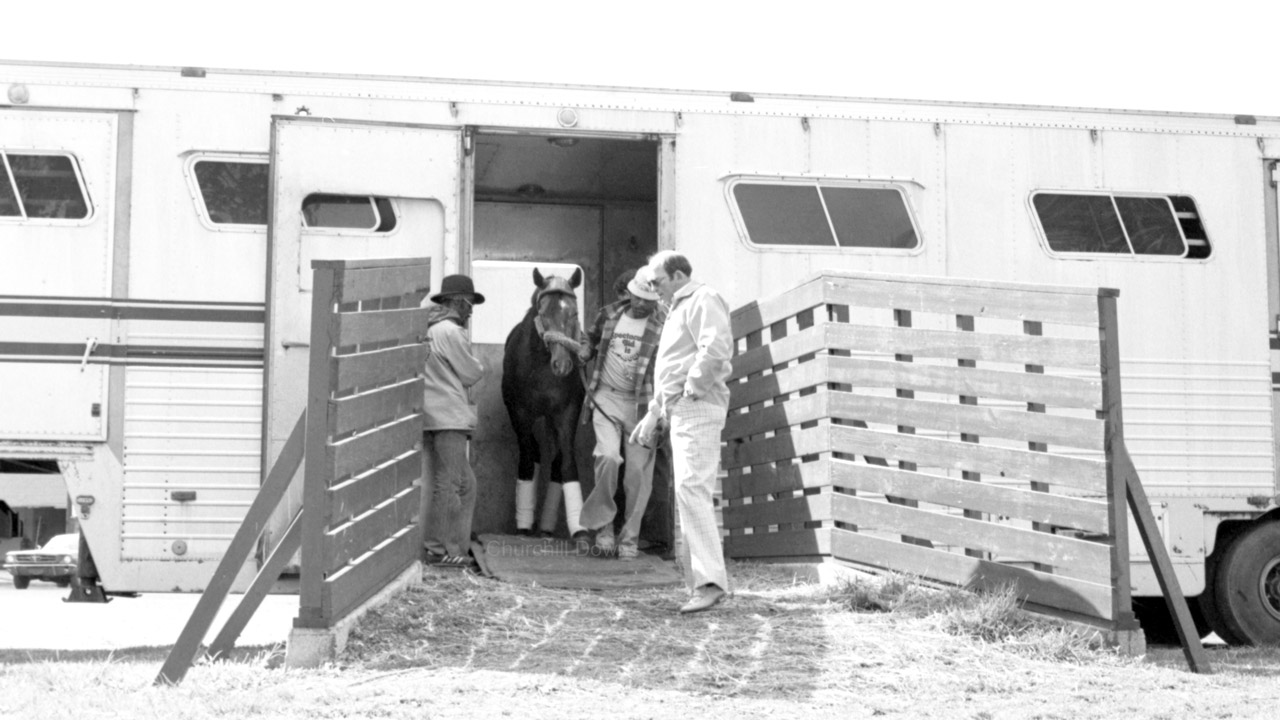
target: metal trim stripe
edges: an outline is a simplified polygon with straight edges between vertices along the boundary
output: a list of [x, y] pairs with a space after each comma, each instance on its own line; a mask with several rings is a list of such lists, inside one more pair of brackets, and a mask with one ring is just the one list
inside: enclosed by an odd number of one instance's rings
[[16, 296], [0, 296], [0, 316], [87, 318], [127, 320], [167, 320], [172, 321], [265, 323], [265, 305], [255, 303], [208, 303], [81, 298]]
[[15, 363], [87, 364], [104, 365], [211, 367], [237, 367], [260, 368], [265, 360], [263, 348], [229, 347], [211, 347], [105, 344], [94, 346], [86, 357], [84, 343], [0, 342], [0, 362]]

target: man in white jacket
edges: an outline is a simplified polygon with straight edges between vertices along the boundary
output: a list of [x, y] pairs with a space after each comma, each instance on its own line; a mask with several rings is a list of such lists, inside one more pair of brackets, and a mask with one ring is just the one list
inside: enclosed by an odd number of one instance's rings
[[648, 266], [655, 289], [669, 307], [655, 358], [655, 388], [647, 413], [634, 430], [629, 441], [650, 446], [661, 419], [668, 420], [673, 456], [674, 487], [688, 572], [692, 577], [694, 596], [679, 609], [681, 613], [701, 612], [721, 602], [729, 586], [719, 526], [716, 521], [713, 497], [720, 454], [720, 438], [729, 406], [729, 392], [726, 382], [730, 374], [733, 345], [728, 304], [713, 288], [691, 279], [692, 267], [685, 255], [672, 251], [662, 251], [652, 257]]
[[477, 423], [476, 406], [470, 401], [468, 390], [483, 378], [486, 369], [473, 354], [465, 329], [474, 305], [484, 303], [484, 296], [474, 291], [472, 279], [465, 275], [452, 275], [444, 277], [440, 292], [430, 298], [432, 304], [427, 336], [430, 351], [424, 367], [424, 476], [428, 490], [424, 542], [428, 564], [469, 568], [474, 562], [469, 556], [470, 539], [476, 495], [476, 480], [467, 455], [467, 442]]

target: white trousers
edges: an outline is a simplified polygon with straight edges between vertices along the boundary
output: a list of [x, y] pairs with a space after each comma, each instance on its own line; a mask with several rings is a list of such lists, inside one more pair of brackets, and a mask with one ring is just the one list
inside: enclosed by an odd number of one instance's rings
[[674, 488], [683, 541], [683, 561], [692, 578], [694, 588], [713, 583], [727, 592], [728, 584], [721, 533], [716, 521], [713, 497], [720, 456], [721, 434], [726, 420], [726, 409], [710, 402], [681, 397], [670, 410], [670, 433], [673, 456]]

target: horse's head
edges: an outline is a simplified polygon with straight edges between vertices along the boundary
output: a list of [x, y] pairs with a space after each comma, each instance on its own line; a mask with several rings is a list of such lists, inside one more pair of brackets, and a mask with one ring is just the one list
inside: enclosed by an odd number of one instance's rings
[[558, 276], [543, 276], [536, 267], [532, 272], [537, 290], [533, 296], [539, 332], [550, 351], [552, 370], [557, 377], [566, 377], [574, 369], [574, 355], [564, 342], [556, 342], [561, 338], [576, 342], [581, 340], [581, 333], [579, 328], [577, 299], [574, 290], [581, 284], [582, 270], [577, 268], [569, 279]]

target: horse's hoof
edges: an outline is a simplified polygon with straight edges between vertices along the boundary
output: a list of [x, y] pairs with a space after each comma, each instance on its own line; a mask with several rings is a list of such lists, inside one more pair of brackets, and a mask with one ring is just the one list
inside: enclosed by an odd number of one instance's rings
[[517, 531], [517, 535], [523, 537], [534, 537], [534, 530], [531, 528], [518, 528]]
[[537, 530], [536, 537], [543, 539], [552, 539], [556, 536], [553, 531], [545, 530]]

